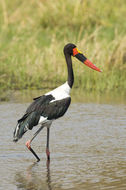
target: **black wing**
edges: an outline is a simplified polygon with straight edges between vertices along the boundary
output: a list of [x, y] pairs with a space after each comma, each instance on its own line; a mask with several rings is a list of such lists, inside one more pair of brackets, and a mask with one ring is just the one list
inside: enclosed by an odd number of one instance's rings
[[33, 112], [40, 110], [40, 107], [44, 106], [43, 107], [44, 109], [45, 105], [48, 105], [50, 101], [54, 100], [55, 98], [51, 95], [44, 95], [33, 99], [34, 100], [27, 109], [25, 115], [24, 113], [23, 117], [18, 120], [18, 123], [23, 121], [24, 120]]
[[45, 117], [47, 120], [51, 120], [56, 119], [64, 115], [68, 108], [70, 104], [72, 98], [68, 97], [61, 100], [57, 100], [56, 102], [55, 98], [51, 95], [43, 95], [43, 96], [36, 98], [35, 98], [33, 103], [27, 108], [26, 112], [22, 118], [18, 120], [18, 123], [15, 129], [14, 133], [14, 137], [15, 141], [16, 141], [23, 136], [23, 135], [29, 128], [30, 130], [39, 123], [40, 117], [41, 116]]
[[[52, 95], [44, 95], [37, 98], [35, 98], [33, 103], [27, 108], [26, 112], [22, 118], [18, 120], [18, 124], [19, 123], [23, 121], [31, 115], [32, 115], [32, 119], [30, 116], [30, 120], [34, 120], [36, 125], [39, 120], [40, 116], [46, 117], [49, 120], [56, 119], [64, 115], [68, 108], [71, 102], [71, 98], [70, 97], [64, 98], [65, 99], [55, 101], [55, 99]], [[53, 99], [54, 101], [52, 101]]]
[[64, 115], [68, 108], [71, 102], [71, 98], [69, 97], [65, 98], [64, 99], [51, 102], [43, 107], [43, 106], [38, 109], [40, 109], [39, 112], [41, 116], [46, 117], [47, 117], [48, 120], [51, 120], [56, 119]]

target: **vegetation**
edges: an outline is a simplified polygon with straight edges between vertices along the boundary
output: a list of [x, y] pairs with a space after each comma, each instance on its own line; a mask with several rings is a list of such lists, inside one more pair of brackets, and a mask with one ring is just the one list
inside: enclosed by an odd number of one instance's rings
[[73, 64], [75, 76], [75, 83], [74, 87], [78, 87], [80, 85], [82, 89], [91, 90], [95, 90], [103, 92], [116, 89], [122, 91], [126, 91], [126, 20], [125, 22], [126, 14], [126, 0], [111, 0], [107, 1], [103, 0], [99, 1], [99, 0], [50, 0], [46, 1], [42, 0], [32, 0], [28, 1], [22, 0], [1, 0], [0, 5], [0, 89], [4, 90], [11, 89], [30, 89], [53, 88], [62, 83], [66, 80], [67, 75], [65, 61], [62, 50], [65, 44], [69, 42], [75, 43], [80, 50], [96, 65], [104, 71], [99, 73], [88, 68], [73, 58]]

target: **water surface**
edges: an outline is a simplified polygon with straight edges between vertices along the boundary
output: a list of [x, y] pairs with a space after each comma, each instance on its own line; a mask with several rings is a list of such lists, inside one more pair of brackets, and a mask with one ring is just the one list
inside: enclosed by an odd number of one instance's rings
[[29, 104], [27, 103], [22, 103], [11, 101], [12, 102], [0, 103], [0, 110], [1, 119], [0, 126], [0, 189], [17, 190], [15, 189], [26, 190], [62, 190], [66, 189], [73, 190], [105, 190], [109, 189], [114, 190], [126, 190], [126, 104], [121, 102], [104, 103], [92, 102], [93, 103], [85, 102], [73, 102], [70, 107], [66, 115], [52, 124], [51, 129], [50, 141], [51, 161], [50, 166], [47, 168], [46, 161], [45, 147], [46, 145], [46, 129], [43, 130], [33, 142], [32, 146], [36, 152], [37, 152], [41, 159], [40, 163], [35, 163], [35, 159], [31, 153], [25, 148], [25, 141], [32, 137], [37, 128], [32, 131], [27, 132], [20, 141], [16, 144], [12, 142], [12, 133], [15, 126], [16, 122], [22, 115]]

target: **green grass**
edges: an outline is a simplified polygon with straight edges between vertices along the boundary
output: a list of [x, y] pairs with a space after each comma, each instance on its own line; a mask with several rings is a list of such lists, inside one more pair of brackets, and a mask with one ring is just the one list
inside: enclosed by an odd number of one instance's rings
[[96, 65], [103, 70], [103, 73], [99, 73], [88, 68], [73, 58], [73, 64], [75, 76], [75, 83], [74, 87], [80, 86], [80, 88], [88, 90], [95, 90], [101, 92], [115, 90], [122, 91], [126, 91], [126, 24], [125, 20], [126, 16], [126, 0], [112, 0], [108, 1], [102, 0], [101, 1], [97, 0], [65, 0], [51, 0], [47, 1], [41, 0], [32, 0], [28, 1], [22, 0], [13, 0], [13, 2], [6, 0], [1, 0], [0, 5], [0, 90], [17, 89], [30, 89], [53, 88], [62, 83], [66, 80], [67, 76], [65, 61], [62, 49], [66, 43], [70, 42], [75, 43], [80, 50]]

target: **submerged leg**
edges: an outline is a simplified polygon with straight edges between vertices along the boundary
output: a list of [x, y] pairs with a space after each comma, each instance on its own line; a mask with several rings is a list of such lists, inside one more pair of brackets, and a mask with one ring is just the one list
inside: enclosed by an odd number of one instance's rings
[[41, 126], [36, 132], [33, 136], [32, 139], [27, 141], [26, 144], [27, 147], [33, 154], [37, 159], [38, 163], [40, 160], [40, 159], [31, 147], [31, 143], [33, 140], [44, 127], [45, 126]]
[[50, 157], [49, 146], [49, 135], [50, 129], [51, 128], [47, 127], [47, 139], [46, 150], [47, 160], [50, 161]]

